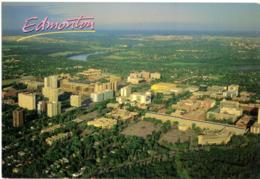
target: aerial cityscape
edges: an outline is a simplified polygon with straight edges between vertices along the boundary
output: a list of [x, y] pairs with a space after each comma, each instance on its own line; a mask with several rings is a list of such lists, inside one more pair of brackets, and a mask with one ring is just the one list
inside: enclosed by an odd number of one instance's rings
[[[70, 3], [19, 3], [6, 2], [2, 4], [3, 9], [2, 64], [2, 176], [8, 178], [166, 178], [260, 178], [260, 23], [257, 18], [260, 14], [260, 6], [256, 4], [179, 4], [156, 4], [142, 3], [136, 8], [133, 3], [120, 4]], [[82, 17], [79, 13], [84, 10], [95, 22], [95, 33], [91, 26], [91, 33], [68, 33], [40, 35], [36, 32], [30, 36], [21, 32], [24, 19], [35, 15], [44, 17], [48, 14], [56, 17]], [[158, 25], [158, 29], [149, 30], [151, 23], [158, 23], [165, 20], [165, 24]], [[183, 18], [185, 22], [171, 20], [178, 16], [182, 18], [182, 11], [187, 14]], [[135, 12], [132, 18], [127, 16], [127, 11]], [[201, 16], [202, 21], [191, 21]], [[104, 14], [102, 8], [107, 8], [108, 14]], [[9, 21], [12, 16], [17, 17], [13, 22]], [[223, 14], [216, 13], [223, 8]], [[166, 15], [156, 15], [155, 11]], [[239, 17], [238, 13], [244, 13], [243, 17]], [[113, 9], [122, 9], [116, 13]], [[132, 22], [141, 23], [133, 26]], [[141, 16], [141, 21], [136, 19]]]

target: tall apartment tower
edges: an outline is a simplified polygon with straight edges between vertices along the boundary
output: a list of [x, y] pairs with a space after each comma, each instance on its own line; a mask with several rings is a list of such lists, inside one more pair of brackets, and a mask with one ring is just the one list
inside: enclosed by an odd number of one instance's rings
[[47, 116], [52, 117], [57, 115], [61, 113], [61, 104], [58, 100], [59, 93], [58, 84], [58, 77], [55, 75], [47, 77], [44, 78], [44, 86], [42, 90], [43, 95], [48, 98], [47, 109]]
[[58, 88], [50, 88], [49, 93], [49, 101], [54, 102], [58, 102], [58, 95], [59, 93]]
[[58, 77], [55, 75], [47, 77], [44, 78], [44, 87], [57, 88], [58, 88]]
[[47, 115], [48, 117], [52, 117], [57, 115], [61, 113], [61, 102], [48, 102], [47, 107]]
[[45, 77], [44, 80], [44, 87], [42, 89], [42, 94], [51, 101], [53, 101], [57, 102], [58, 100], [58, 77], [56, 76], [48, 76], [50, 77]]
[[19, 127], [23, 126], [24, 120], [24, 113], [23, 109], [17, 109], [12, 112], [13, 116], [13, 120], [12, 121], [13, 127]]

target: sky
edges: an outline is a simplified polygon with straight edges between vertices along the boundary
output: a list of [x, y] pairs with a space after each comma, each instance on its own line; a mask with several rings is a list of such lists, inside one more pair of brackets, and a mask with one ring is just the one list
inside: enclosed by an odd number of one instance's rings
[[248, 32], [260, 32], [260, 4], [233, 4], [229, 3], [219, 4], [205, 3], [207, 4], [199, 3], [131, 3], [71, 3], [67, 2], [59, 3], [39, 2], [35, 3], [19, 2], [6, 2], [2, 4], [2, 21], [3, 31], [21, 31], [26, 18], [37, 16], [40, 20], [47, 16], [48, 16], [50, 20], [57, 20], [62, 21], [68, 18], [74, 18], [82, 16], [93, 16], [96, 30], [160, 30], [195, 31], [225, 31]]

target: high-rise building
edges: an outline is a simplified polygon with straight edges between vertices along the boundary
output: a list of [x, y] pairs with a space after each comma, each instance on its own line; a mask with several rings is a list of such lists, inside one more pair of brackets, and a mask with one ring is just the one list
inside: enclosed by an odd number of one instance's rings
[[13, 116], [13, 120], [12, 121], [13, 127], [19, 127], [23, 126], [24, 120], [24, 113], [23, 109], [17, 109], [12, 112]]
[[31, 93], [25, 92], [27, 93], [19, 93], [18, 96], [18, 105], [23, 108], [25, 108], [29, 110], [35, 110], [36, 108], [36, 94], [32, 93]]
[[102, 92], [91, 93], [91, 98], [93, 102], [100, 102], [105, 100], [112, 99], [114, 96], [114, 91], [110, 90], [106, 90]]
[[48, 76], [50, 77], [45, 77], [44, 80], [44, 87], [42, 89], [42, 94], [51, 101], [53, 101], [57, 102], [58, 100], [58, 77], [56, 76]]
[[52, 117], [57, 115], [61, 113], [61, 102], [48, 102], [47, 107], [47, 115], [48, 117]]
[[55, 75], [47, 77], [44, 78], [44, 87], [57, 88], [58, 88], [58, 77]]
[[109, 81], [111, 82], [103, 83], [96, 83], [94, 88], [94, 92], [102, 92], [106, 90], [110, 90], [117, 91], [118, 83], [117, 81]]
[[131, 87], [130, 86], [126, 86], [120, 89], [120, 96], [127, 97], [129, 97], [131, 93]]
[[71, 95], [70, 98], [70, 105], [74, 107], [81, 107], [82, 101], [82, 96], [80, 95]]
[[59, 92], [58, 88], [51, 88], [49, 91], [49, 101], [54, 102], [58, 102], [58, 96]]
[[47, 112], [47, 102], [45, 101], [39, 101], [37, 105], [37, 110], [39, 114], [46, 112]]

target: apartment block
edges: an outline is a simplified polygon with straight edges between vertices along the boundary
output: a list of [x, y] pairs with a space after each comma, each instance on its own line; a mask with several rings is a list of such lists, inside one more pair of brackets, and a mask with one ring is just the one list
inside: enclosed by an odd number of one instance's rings
[[131, 93], [131, 87], [130, 86], [126, 86], [120, 89], [120, 96], [127, 97], [129, 97]]
[[23, 93], [19, 93], [18, 96], [18, 105], [23, 108], [30, 110], [35, 110], [36, 108], [36, 94], [27, 92]]
[[70, 98], [70, 105], [74, 107], [81, 107], [82, 103], [82, 96], [80, 95], [71, 95]]
[[23, 109], [17, 109], [12, 112], [13, 116], [12, 123], [14, 128], [15, 127], [19, 127], [23, 126], [24, 122], [24, 113]]
[[91, 121], [88, 121], [87, 124], [88, 125], [94, 126], [100, 128], [111, 128], [115, 125], [117, 124], [117, 120], [115, 119], [110, 118], [106, 118], [102, 117], [103, 118], [98, 118]]
[[131, 101], [129, 102], [134, 102], [138, 104], [150, 104], [151, 102], [151, 92], [146, 92], [144, 93], [133, 93], [131, 94], [129, 100]]
[[57, 115], [61, 113], [61, 102], [48, 102], [47, 107], [47, 115], [48, 117], [52, 117]]
[[39, 114], [47, 112], [47, 101], [39, 101], [37, 105], [37, 110]]
[[104, 90], [106, 91], [100, 92], [91, 93], [91, 98], [93, 102], [101, 102], [106, 100], [111, 99], [114, 97], [114, 92], [111, 90]]

